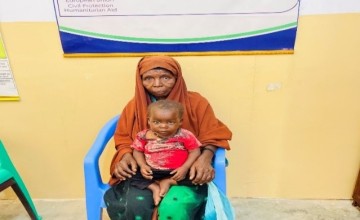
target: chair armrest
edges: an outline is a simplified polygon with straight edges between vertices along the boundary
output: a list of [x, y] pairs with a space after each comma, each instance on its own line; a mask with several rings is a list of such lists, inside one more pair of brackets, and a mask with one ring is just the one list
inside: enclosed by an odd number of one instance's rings
[[116, 127], [117, 123], [119, 119], [120, 115], [117, 115], [107, 122], [102, 128], [98, 134], [93, 144], [90, 149], [87, 153], [84, 160], [85, 182], [90, 182], [94, 183], [95, 181], [99, 186], [103, 183], [102, 181], [100, 172], [99, 167], [99, 159], [107, 144], [109, 140], [113, 137]]
[[213, 163], [213, 164], [215, 171], [215, 177], [213, 181], [224, 194], [226, 194], [226, 171], [225, 169], [227, 165], [227, 161], [225, 156], [226, 150], [223, 148], [218, 147], [216, 151], [215, 156]]

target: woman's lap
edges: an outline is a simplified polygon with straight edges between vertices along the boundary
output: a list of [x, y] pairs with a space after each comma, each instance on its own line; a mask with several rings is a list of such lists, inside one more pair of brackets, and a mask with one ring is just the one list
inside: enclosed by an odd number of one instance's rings
[[[105, 193], [104, 198], [109, 217], [113, 220], [130, 220], [135, 219], [150, 220], [154, 206], [152, 193], [149, 189], [141, 190], [130, 185], [129, 181], [124, 181], [117, 185], [112, 187]], [[204, 213], [207, 194], [207, 185], [195, 186], [191, 187], [185, 186], [172, 186], [167, 194], [160, 204], [158, 211], [159, 211], [159, 220], [166, 219], [178, 220], [201, 219]]]

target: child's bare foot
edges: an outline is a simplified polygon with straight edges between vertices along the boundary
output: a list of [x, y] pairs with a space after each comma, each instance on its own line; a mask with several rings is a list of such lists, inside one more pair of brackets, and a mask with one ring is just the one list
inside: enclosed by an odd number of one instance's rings
[[155, 183], [153, 183], [149, 185], [148, 188], [149, 189], [151, 190], [153, 194], [153, 198], [155, 206], [159, 206], [157, 205], [159, 204], [161, 200], [160, 193], [160, 188], [159, 184]]
[[159, 192], [160, 197], [164, 197], [165, 195], [168, 191], [170, 187], [170, 186], [175, 185], [177, 185], [177, 182], [174, 180], [170, 178], [166, 179], [164, 179], [159, 181], [160, 194]]

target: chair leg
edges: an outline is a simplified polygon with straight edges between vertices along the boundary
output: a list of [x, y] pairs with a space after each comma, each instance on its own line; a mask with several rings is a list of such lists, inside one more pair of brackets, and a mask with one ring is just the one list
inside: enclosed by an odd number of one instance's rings
[[89, 199], [90, 198], [86, 198], [86, 204], [87, 220], [101, 220], [102, 218], [103, 209], [100, 205], [100, 200], [103, 198], [96, 196]]
[[22, 191], [19, 187], [15, 180], [12, 178], [8, 180], [1, 184], [0, 185], [0, 191], [1, 191], [11, 186], [14, 191], [18, 197], [28, 213], [32, 220], [36, 220], [40, 219], [32, 208], [29, 202], [26, 198]]
[[32, 203], [33, 202], [28, 200], [23, 192], [19, 186], [14, 180], [14, 184], [10, 186], [12, 186], [12, 188], [18, 197], [28, 213], [32, 220], [36, 220], [41, 219], [37, 214], [36, 212], [31, 205]]
[[87, 210], [87, 220], [101, 220], [102, 218], [103, 209], [100, 207], [94, 207], [94, 209], [92, 210]]

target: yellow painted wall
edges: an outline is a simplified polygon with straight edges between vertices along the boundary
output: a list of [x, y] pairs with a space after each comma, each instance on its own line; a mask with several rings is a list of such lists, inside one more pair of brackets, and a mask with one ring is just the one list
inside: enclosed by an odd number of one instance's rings
[[[227, 154], [231, 164], [228, 169], [228, 195], [234, 197], [310, 198], [325, 199], [350, 199], [360, 163], [360, 30], [360, 14], [337, 14], [339, 15], [300, 16], [295, 55], [272, 55], [176, 57], [182, 65], [188, 89], [198, 91], [209, 99], [218, 117], [233, 130], [232, 150]], [[139, 58], [63, 58], [56, 22], [0, 23], [0, 27], [21, 99], [19, 102], [0, 102], [0, 136], [34, 198], [79, 198], [84, 196], [83, 159], [101, 126], [114, 115], [119, 113], [134, 93], [134, 71]], [[105, 178], [113, 150], [110, 145], [101, 162]], [[7, 198], [13, 196], [8, 190], [0, 198]]]

